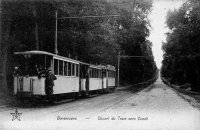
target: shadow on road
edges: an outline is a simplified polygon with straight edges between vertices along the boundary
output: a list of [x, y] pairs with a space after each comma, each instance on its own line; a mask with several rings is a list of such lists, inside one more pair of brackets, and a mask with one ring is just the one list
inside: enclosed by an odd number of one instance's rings
[[47, 108], [49, 107], [62, 105], [64, 103], [69, 103], [75, 101], [72, 99], [63, 100], [62, 102], [55, 102], [51, 103], [45, 100], [41, 100], [39, 99], [34, 101], [32, 100], [20, 100], [14, 99], [16, 100], [16, 104], [11, 105], [18, 108]]

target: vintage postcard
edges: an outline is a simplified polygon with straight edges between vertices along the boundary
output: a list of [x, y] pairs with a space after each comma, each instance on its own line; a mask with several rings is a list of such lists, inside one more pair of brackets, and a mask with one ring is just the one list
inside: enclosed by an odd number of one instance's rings
[[0, 0], [0, 76], [0, 130], [118, 130], [200, 130], [200, 38], [200, 0]]

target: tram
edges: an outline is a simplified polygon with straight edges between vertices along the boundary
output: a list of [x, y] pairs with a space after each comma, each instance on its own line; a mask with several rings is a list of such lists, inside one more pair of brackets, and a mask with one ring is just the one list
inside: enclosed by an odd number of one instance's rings
[[105, 66], [101, 65], [93, 65], [69, 58], [68, 58], [47, 52], [43, 51], [27, 51], [23, 52], [14, 52], [17, 62], [17, 66], [15, 67], [14, 78], [14, 95], [22, 97], [37, 97], [44, 98], [48, 95], [45, 91], [45, 87], [47, 87], [45, 82], [46, 78], [43, 72], [49, 68], [57, 78], [57, 80], [54, 80], [53, 94], [54, 96], [65, 95], [70, 95], [83, 96], [88, 95], [99, 92], [110, 92], [110, 90], [114, 90], [115, 86], [115, 75], [116, 71], [114, 66], [109, 65]]

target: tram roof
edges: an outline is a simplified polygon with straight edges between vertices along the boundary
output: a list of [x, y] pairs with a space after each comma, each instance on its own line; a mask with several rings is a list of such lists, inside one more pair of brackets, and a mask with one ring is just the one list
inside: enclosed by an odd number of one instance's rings
[[116, 71], [115, 67], [111, 65], [107, 65], [105, 68], [108, 70]]
[[59, 59], [59, 58], [63, 60], [69, 60], [69, 61], [81, 63], [80, 61], [65, 57], [51, 53], [50, 52], [42, 51], [32, 50], [34, 51], [30, 51], [18, 52], [14, 52], [14, 54], [18, 55], [22, 54], [20, 55], [26, 55], [30, 54], [37, 55], [46, 55], [53, 56]]
[[100, 69], [104, 69], [106, 67], [102, 65], [96, 65], [90, 64], [89, 66], [92, 68]]
[[74, 62], [80, 63], [86, 65], [87, 65], [93, 68], [100, 68], [98, 69], [102, 68], [110, 70], [115, 70], [115, 67], [110, 65], [105, 66], [103, 65], [95, 65], [83, 62], [69, 58], [61, 56], [59, 56], [59, 55], [44, 51], [32, 50], [34, 51], [30, 51], [18, 52], [14, 52], [14, 54], [19, 55], [27, 55], [25, 54], [29, 55], [27, 54], [42, 55], [48, 55], [56, 57], [64, 60], [68, 60]]
[[48, 55], [53, 55], [51, 56], [56, 55], [48, 52], [43, 51], [39, 51], [33, 50], [34, 51], [30, 51], [18, 52], [14, 52], [14, 54], [35, 54]]

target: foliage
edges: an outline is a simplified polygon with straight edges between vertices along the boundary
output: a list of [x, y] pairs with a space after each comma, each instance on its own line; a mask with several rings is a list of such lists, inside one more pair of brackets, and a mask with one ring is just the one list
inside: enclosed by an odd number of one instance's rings
[[[156, 70], [156, 66], [154, 60], [151, 49], [152, 43], [146, 39], [149, 35], [149, 30], [150, 26], [147, 17], [152, 5], [152, 0], [74, 0], [48, 0], [44, 1], [40, 0], [31, 1], [19, 0], [8, 0], [10, 1], [3, 0], [1, 3], [1, 11], [3, 34], [7, 34], [7, 42], [2, 43], [1, 51], [8, 47], [8, 51], [4, 52], [9, 54], [7, 64], [7, 73], [11, 80], [13, 64], [9, 62], [14, 62], [13, 55], [13, 51], [22, 51], [38, 49], [54, 53], [55, 29], [55, 12], [58, 11], [58, 54], [64, 56], [74, 58], [86, 62], [94, 64], [106, 64], [117, 65], [118, 51], [123, 55], [137, 55], [150, 57], [152, 58], [128, 59], [121, 59], [121, 78], [129, 81], [130, 82], [139, 82], [142, 80], [147, 79], [152, 77]], [[80, 17], [82, 16], [104, 16], [106, 17], [92, 18], [74, 18], [60, 19], [66, 17]], [[107, 17], [107, 15], [114, 15], [112, 14], [119, 15], [118, 17]], [[143, 73], [145, 68], [145, 74]]]
[[163, 44], [164, 55], [162, 75], [172, 80], [171, 81], [171, 82], [179, 84], [190, 83], [192, 86], [194, 90], [200, 90], [199, 86], [200, 70], [200, 60], [199, 62], [200, 56], [200, 2], [197, 0], [187, 0], [182, 6], [182, 7], [177, 10], [168, 12], [167, 19], [166, 24], [167, 22], [167, 25], [171, 31], [167, 34], [167, 42]]

